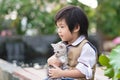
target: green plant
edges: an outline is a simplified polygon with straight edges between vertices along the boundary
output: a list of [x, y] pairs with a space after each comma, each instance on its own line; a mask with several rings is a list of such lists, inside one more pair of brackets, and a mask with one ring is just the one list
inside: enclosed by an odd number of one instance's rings
[[106, 67], [104, 71], [105, 76], [107, 76], [113, 80], [119, 80], [120, 78], [120, 60], [119, 62], [120, 58], [119, 59], [120, 55], [120, 45], [117, 46], [113, 49], [112, 50], [109, 55], [101, 54], [99, 58], [99, 61], [101, 65]]
[[110, 39], [112, 39], [120, 35], [120, 30], [119, 32], [120, 28], [119, 26], [120, 24], [119, 19], [120, 21], [120, 14], [119, 16], [120, 12], [120, 8], [119, 10], [120, 6], [120, 1], [119, 0], [113, 1], [115, 0], [98, 0], [98, 4], [99, 3], [97, 8], [96, 11], [96, 17], [97, 25], [97, 29], [99, 29], [103, 35], [104, 36], [106, 36], [103, 38], [107, 38], [106, 37]]

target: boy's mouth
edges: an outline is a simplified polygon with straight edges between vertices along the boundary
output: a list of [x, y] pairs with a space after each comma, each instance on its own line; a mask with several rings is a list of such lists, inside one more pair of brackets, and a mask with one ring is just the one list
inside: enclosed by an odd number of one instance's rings
[[60, 38], [63, 38], [62, 34], [61, 36], [60, 34]]
[[63, 36], [59, 34], [59, 37], [61, 37]]

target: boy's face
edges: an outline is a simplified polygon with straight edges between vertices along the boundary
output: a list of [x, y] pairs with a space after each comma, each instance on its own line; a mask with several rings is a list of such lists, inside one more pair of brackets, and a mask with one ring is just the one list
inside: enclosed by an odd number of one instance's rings
[[60, 19], [62, 20], [57, 21], [57, 32], [60, 37], [62, 41], [67, 41], [69, 43], [73, 42], [72, 39], [73, 41], [73, 36], [69, 29], [67, 23], [66, 25], [65, 19]]

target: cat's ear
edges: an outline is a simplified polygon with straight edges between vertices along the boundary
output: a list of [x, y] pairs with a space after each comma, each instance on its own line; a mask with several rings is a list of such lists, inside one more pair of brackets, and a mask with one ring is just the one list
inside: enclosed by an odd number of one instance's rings
[[51, 45], [54, 49], [55, 45], [55, 44], [51, 44]]
[[52, 48], [54, 45], [55, 44], [51, 44]]

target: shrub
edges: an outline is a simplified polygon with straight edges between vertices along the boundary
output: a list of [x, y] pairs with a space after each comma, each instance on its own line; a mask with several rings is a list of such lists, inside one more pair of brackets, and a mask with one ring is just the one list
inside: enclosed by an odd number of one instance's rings
[[119, 62], [120, 58], [120, 45], [119, 45], [114, 48], [112, 50], [109, 55], [101, 54], [99, 58], [99, 61], [101, 65], [105, 67], [104, 73], [105, 75], [106, 76], [112, 79], [113, 80], [120, 80], [120, 60]]

